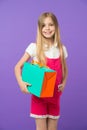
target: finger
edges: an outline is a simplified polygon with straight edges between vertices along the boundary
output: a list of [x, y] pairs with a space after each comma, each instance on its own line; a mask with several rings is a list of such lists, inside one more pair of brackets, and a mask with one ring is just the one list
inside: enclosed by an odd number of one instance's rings
[[58, 92], [62, 91], [62, 87], [59, 87], [58, 90]]
[[30, 94], [28, 93], [30, 93], [28, 89], [27, 88], [27, 84], [25, 88], [26, 89], [26, 93]]
[[32, 84], [27, 84], [30, 86], [32, 86]]
[[31, 84], [30, 83], [26, 83], [26, 86], [31, 86]]
[[60, 84], [59, 83], [58, 88], [62, 86], [62, 84]]
[[58, 86], [59, 91], [62, 87], [63, 86]]
[[59, 84], [58, 88], [62, 87], [60, 86]]

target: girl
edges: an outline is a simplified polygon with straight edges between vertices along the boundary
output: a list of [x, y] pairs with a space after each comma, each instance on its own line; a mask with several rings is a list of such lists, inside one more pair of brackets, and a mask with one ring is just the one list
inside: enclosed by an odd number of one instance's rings
[[[64, 89], [66, 83], [67, 75], [67, 67], [65, 59], [68, 56], [66, 48], [61, 42], [60, 39], [60, 35], [58, 22], [56, 17], [54, 14], [47, 12], [41, 15], [38, 20], [37, 37], [36, 43], [31, 43], [26, 49], [24, 54], [15, 67], [15, 75], [21, 90], [25, 93], [29, 93], [27, 90], [27, 85], [32, 85], [22, 81], [21, 75], [21, 71], [23, 64], [31, 58], [33, 58], [33, 60], [37, 61], [43, 64], [44, 65], [46, 65], [52, 69], [56, 70], [58, 72], [55, 84], [54, 94], [53, 97], [43, 98], [39, 98], [33, 95], [32, 94], [31, 101], [31, 111], [30, 116], [35, 118], [36, 124], [36, 130], [57, 130], [58, 118], [59, 120], [60, 112], [60, 96], [62, 93]], [[36, 87], [38, 85], [37, 83]]]

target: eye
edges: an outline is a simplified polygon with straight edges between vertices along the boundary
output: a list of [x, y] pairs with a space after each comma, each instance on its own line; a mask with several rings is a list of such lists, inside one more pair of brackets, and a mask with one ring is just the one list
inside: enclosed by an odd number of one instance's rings
[[42, 24], [42, 28], [45, 27], [45, 24]]
[[48, 24], [51, 26], [54, 26], [54, 24], [52, 23]]

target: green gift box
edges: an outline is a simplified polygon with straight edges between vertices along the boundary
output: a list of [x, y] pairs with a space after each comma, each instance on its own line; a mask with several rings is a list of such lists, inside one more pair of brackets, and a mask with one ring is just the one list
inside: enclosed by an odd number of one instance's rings
[[38, 97], [52, 97], [54, 92], [54, 88], [56, 79], [56, 71], [53, 70], [44, 66], [42, 66], [42, 67], [37, 64], [33, 64], [28, 62], [25, 62], [22, 69], [22, 80], [26, 82], [31, 84], [31, 86], [27, 86], [28, 91], [32, 94]]

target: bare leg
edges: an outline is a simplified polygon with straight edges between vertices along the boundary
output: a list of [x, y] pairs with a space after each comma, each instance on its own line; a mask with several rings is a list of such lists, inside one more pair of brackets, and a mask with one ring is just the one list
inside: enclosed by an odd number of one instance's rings
[[35, 119], [36, 123], [36, 130], [47, 130], [47, 119], [45, 118], [39, 119], [41, 118], [37, 118]]
[[57, 130], [58, 119], [54, 119], [48, 118], [48, 122], [47, 120], [48, 124], [47, 122], [48, 129], [46, 130]]

